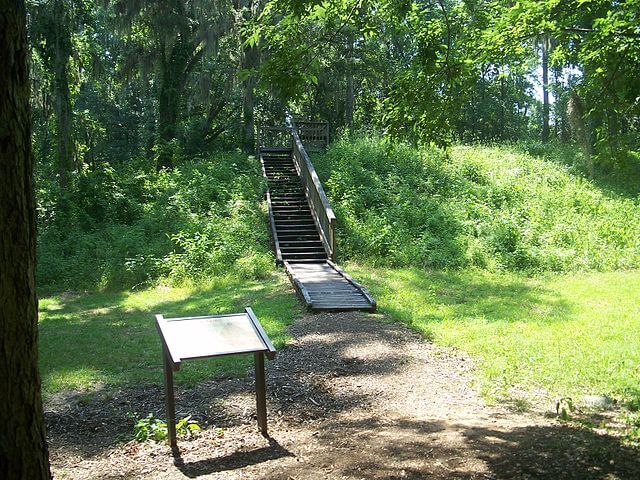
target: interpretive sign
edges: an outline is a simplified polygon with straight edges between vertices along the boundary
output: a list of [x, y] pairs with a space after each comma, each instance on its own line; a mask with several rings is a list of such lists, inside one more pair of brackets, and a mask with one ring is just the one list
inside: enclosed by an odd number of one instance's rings
[[173, 381], [173, 372], [179, 370], [181, 363], [186, 360], [250, 353], [254, 354], [258, 427], [263, 434], [267, 435], [266, 400], [266, 390], [264, 364], [264, 355], [271, 359], [275, 357], [276, 351], [251, 308], [246, 308], [244, 313], [224, 315], [170, 318], [164, 318], [161, 314], [156, 315], [156, 324], [163, 344], [166, 408], [169, 442], [174, 450], [177, 446], [176, 434], [175, 403]]

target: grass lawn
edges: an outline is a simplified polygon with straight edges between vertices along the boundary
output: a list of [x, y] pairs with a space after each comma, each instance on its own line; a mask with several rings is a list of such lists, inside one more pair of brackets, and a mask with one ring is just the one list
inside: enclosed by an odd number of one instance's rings
[[[274, 274], [271, 278], [260, 281], [251, 281], [220, 278], [200, 287], [162, 287], [146, 290], [50, 296], [40, 299], [40, 368], [45, 395], [67, 389], [90, 389], [104, 385], [116, 386], [147, 382], [162, 383], [161, 347], [155, 324], [154, 313], [161, 313], [168, 317], [239, 312], [251, 305], [277, 349], [286, 343], [285, 325], [290, 324], [300, 309], [284, 274]], [[243, 375], [251, 364], [253, 358], [233, 356], [219, 359], [187, 362], [175, 378], [178, 383], [192, 384], [219, 374]]]
[[636, 407], [640, 406], [640, 277], [640, 271], [554, 275], [531, 278], [514, 274], [493, 274], [479, 271], [437, 272], [409, 268], [397, 269], [378, 269], [352, 265], [349, 272], [368, 285], [383, 312], [421, 332], [437, 343], [456, 347], [468, 353], [478, 361], [482, 391], [490, 397], [514, 400], [521, 400], [538, 391], [556, 398], [567, 396], [575, 398], [589, 394], [605, 394]]
[[[604, 394], [635, 405], [640, 403], [640, 271], [539, 276], [531, 278], [516, 274], [497, 274], [471, 270], [459, 272], [428, 271], [410, 268], [386, 269], [352, 265], [349, 272], [370, 287], [383, 313], [412, 327], [437, 343], [456, 347], [468, 353], [479, 362], [481, 390], [489, 397], [521, 401], [533, 394], [556, 397]], [[162, 376], [159, 340], [152, 315], [159, 312], [169, 316], [228, 313], [252, 306], [278, 349], [287, 341], [284, 329], [301, 310], [285, 276], [279, 273], [266, 281], [249, 281], [221, 278], [201, 287], [160, 287], [148, 290], [52, 296], [40, 300], [40, 361], [45, 395], [66, 389], [89, 389], [103, 385], [117, 386], [143, 382], [162, 383]], [[250, 357], [229, 357], [210, 361], [187, 362], [176, 377], [177, 382], [189, 385], [220, 374], [243, 375], [251, 365]]]

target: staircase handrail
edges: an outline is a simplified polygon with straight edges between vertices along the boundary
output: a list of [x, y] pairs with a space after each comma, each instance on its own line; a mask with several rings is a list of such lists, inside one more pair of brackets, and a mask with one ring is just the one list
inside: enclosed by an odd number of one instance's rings
[[311, 210], [319, 226], [322, 239], [330, 259], [335, 261], [336, 253], [336, 247], [335, 224], [336, 218], [328, 200], [316, 171], [302, 143], [293, 119], [291, 118], [290, 128], [293, 140], [293, 158], [296, 165], [306, 191], [311, 206]]

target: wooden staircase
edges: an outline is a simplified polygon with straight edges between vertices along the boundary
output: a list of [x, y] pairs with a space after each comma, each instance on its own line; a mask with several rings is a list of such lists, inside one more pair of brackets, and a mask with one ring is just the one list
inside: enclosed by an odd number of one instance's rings
[[290, 152], [273, 152], [263, 151], [262, 162], [264, 174], [268, 181], [270, 201], [270, 209], [275, 229], [272, 232], [278, 252], [278, 259], [284, 261], [309, 262], [324, 261], [328, 258], [319, 233], [318, 233], [312, 213]]
[[345, 273], [334, 263], [335, 255], [335, 217], [315, 171], [303, 146], [296, 128], [263, 127], [260, 132], [260, 139], [270, 139], [271, 146], [261, 146], [258, 151], [268, 188], [267, 197], [272, 235], [278, 262], [283, 264], [296, 289], [308, 308], [315, 310], [360, 310], [375, 311], [376, 303], [366, 290]]

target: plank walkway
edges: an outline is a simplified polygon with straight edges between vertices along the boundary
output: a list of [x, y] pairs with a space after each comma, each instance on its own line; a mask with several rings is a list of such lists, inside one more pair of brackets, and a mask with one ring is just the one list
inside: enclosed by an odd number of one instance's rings
[[278, 261], [284, 265], [288, 275], [307, 307], [312, 310], [330, 310], [337, 311], [358, 310], [375, 311], [376, 303], [366, 289], [355, 281], [330, 260], [305, 190], [299, 175], [290, 150], [264, 148], [259, 152], [264, 175], [267, 180], [268, 188], [267, 197], [272, 235]]

